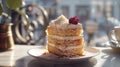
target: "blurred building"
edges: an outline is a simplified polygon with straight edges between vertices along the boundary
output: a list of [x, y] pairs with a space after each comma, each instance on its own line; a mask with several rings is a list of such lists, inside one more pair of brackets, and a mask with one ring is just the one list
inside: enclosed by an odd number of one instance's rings
[[83, 19], [94, 18], [99, 18], [103, 16], [108, 18], [113, 17], [118, 19], [119, 21], [120, 19], [120, 7], [119, 9], [120, 5], [120, 0], [61, 0], [59, 4], [58, 5], [58, 13], [66, 15], [67, 17], [71, 17], [77, 15]]
[[120, 0], [25, 0], [26, 4], [32, 4], [30, 3], [35, 4], [41, 6], [45, 6], [43, 7], [51, 9], [50, 8], [52, 9], [50, 10], [47, 11], [52, 14], [53, 12], [53, 14], [58, 13], [55, 15], [59, 14], [57, 15], [64, 14], [67, 18], [68, 16], [68, 18], [76, 15], [80, 17], [83, 21], [89, 19], [99, 18], [103, 17], [107, 18], [111, 18], [113, 19], [109, 21], [111, 21], [114, 22], [112, 21], [117, 22], [119, 19], [120, 21], [120, 7], [119, 9], [120, 5]]
[[72, 17], [77, 15], [81, 20], [81, 24], [82, 22], [83, 24], [84, 25], [86, 21], [91, 20], [96, 21], [98, 23], [102, 30], [106, 30], [104, 31], [108, 33], [115, 25], [120, 25], [120, 0], [25, 0], [26, 4], [35, 4], [39, 6], [44, 6], [42, 7], [46, 8], [47, 11], [49, 15], [49, 19], [51, 20], [54, 19], [58, 16], [62, 14], [66, 16], [68, 18]]

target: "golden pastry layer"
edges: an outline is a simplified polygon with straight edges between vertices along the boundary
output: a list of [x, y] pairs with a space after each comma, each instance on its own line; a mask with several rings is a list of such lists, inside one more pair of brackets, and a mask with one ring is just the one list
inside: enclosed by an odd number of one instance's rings
[[52, 46], [48, 44], [47, 43], [47, 48], [49, 52], [55, 54], [59, 56], [68, 56], [66, 57], [73, 56], [79, 56], [77, 55], [81, 56], [84, 55], [84, 46], [79, 47], [81, 48], [76, 48], [65, 50], [65, 48], [61, 49], [60, 49], [56, 46]]
[[[81, 25], [80, 28], [64, 28], [66, 29], [62, 28], [64, 29], [55, 27], [48, 26], [47, 30], [47, 34], [50, 35], [56, 35], [64, 37], [67, 36], [81, 36], [83, 32]], [[61, 35], [61, 33], [62, 33], [62, 34]]]

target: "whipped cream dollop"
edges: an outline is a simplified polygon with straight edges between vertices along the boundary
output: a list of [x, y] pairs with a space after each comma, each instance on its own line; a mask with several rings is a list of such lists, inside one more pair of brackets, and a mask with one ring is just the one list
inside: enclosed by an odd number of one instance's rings
[[63, 15], [60, 16], [56, 19], [51, 21], [50, 25], [54, 23], [55, 24], [63, 24], [68, 23], [68, 19]]
[[60, 16], [56, 19], [51, 21], [49, 25], [49, 26], [58, 27], [65, 29], [70, 28], [82, 28], [82, 26], [79, 22], [77, 25], [73, 24], [70, 24], [68, 19], [63, 15]]

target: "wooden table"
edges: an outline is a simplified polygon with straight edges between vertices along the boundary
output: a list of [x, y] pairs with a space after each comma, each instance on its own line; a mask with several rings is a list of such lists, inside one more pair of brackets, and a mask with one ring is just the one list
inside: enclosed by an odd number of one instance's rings
[[120, 67], [120, 54], [113, 52], [113, 50], [109, 47], [105, 47], [104, 48], [102, 47], [97, 48], [99, 47], [93, 47], [100, 50], [100, 54], [88, 60], [81, 62], [69, 64], [57, 64], [45, 62], [39, 60], [28, 55], [27, 52], [29, 49], [38, 47], [38, 48], [42, 49], [45, 47], [41, 46], [37, 46], [21, 45], [15, 45], [15, 49], [10, 51], [0, 52], [0, 67]]

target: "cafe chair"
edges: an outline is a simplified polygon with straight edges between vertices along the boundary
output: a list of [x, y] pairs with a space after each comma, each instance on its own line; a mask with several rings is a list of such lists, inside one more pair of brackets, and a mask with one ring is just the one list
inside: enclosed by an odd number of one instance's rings
[[39, 6], [31, 4], [29, 5], [27, 5], [20, 8], [22, 12], [23, 11], [26, 15], [27, 17], [28, 15], [29, 25], [26, 21], [26, 18], [25, 18], [21, 15], [18, 13], [14, 11], [13, 10], [12, 16], [13, 14], [12, 18], [12, 22], [15, 24], [13, 26], [14, 40], [16, 44], [21, 44], [34, 45], [39, 44], [44, 45], [45, 43], [46, 35], [45, 31], [47, 27], [48, 23], [49, 25], [48, 20], [48, 16], [47, 11], [41, 6]]

